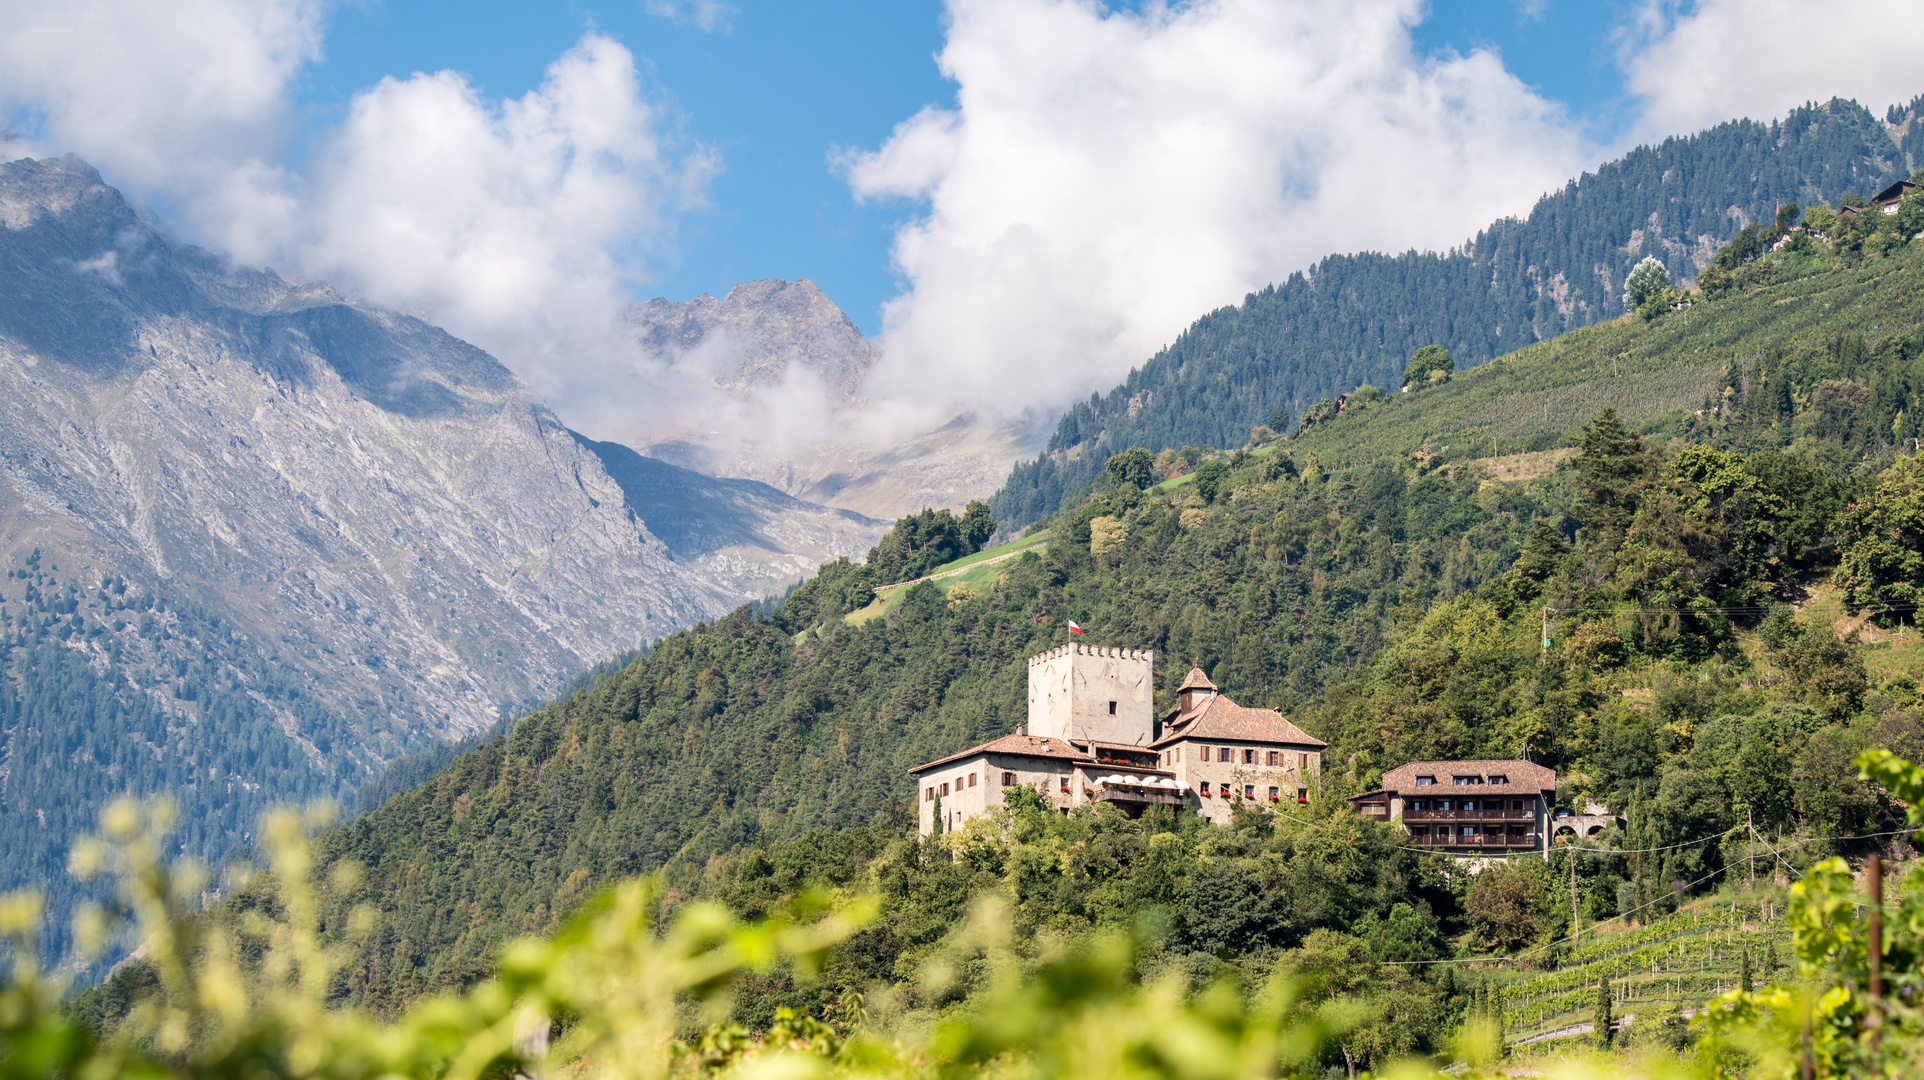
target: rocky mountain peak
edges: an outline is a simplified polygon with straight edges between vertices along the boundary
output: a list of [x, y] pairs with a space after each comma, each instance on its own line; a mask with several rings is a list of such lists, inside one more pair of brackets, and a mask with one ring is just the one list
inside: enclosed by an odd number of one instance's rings
[[736, 394], [780, 384], [793, 364], [809, 372], [845, 402], [856, 399], [876, 352], [851, 319], [807, 278], [795, 280], [765, 279], [737, 284], [720, 300], [707, 293], [680, 303], [659, 297], [630, 307], [625, 318], [641, 348], [679, 364], [696, 364], [707, 370], [716, 386]]

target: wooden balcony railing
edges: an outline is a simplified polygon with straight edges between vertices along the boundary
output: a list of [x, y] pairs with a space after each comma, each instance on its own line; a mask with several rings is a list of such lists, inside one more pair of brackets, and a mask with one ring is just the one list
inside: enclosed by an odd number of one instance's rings
[[1528, 821], [1535, 819], [1535, 810], [1517, 810], [1492, 808], [1473, 810], [1405, 810], [1402, 816], [1405, 821]]

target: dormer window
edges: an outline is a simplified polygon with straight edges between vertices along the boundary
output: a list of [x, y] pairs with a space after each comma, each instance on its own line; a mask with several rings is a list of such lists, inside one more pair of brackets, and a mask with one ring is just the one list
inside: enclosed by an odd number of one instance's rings
[[1436, 782], [1434, 776], [1420, 776], [1416, 776], [1416, 786], [1420, 787], [1433, 786]]
[[1482, 775], [1457, 775], [1452, 777], [1454, 786], [1460, 786], [1481, 785], [1483, 781]]
[[1493, 785], [1507, 785], [1509, 781], [1508, 775], [1498, 774], [1488, 776], [1488, 782]]

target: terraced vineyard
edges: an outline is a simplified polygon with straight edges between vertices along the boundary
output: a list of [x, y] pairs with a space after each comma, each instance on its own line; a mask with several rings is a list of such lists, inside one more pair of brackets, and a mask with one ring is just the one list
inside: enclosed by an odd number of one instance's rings
[[1616, 994], [1616, 1013], [1636, 1012], [1664, 1002], [1691, 1008], [1740, 983], [1743, 951], [1749, 949], [1754, 979], [1760, 985], [1772, 976], [1766, 970], [1773, 954], [1780, 965], [1789, 963], [1788, 933], [1781, 922], [1781, 903], [1766, 909], [1758, 903], [1711, 900], [1646, 926], [1599, 936], [1570, 952], [1556, 971], [1524, 973], [1500, 989], [1506, 1037], [1511, 1044], [1590, 1020], [1600, 979], [1609, 979]]

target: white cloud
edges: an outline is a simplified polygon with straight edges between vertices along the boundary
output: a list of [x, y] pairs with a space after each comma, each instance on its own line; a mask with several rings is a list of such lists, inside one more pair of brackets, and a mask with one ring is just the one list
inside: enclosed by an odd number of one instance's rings
[[[7, 142], [8, 152], [79, 153], [134, 198], [163, 204], [185, 234], [246, 262], [332, 282], [373, 302], [422, 315], [494, 353], [536, 387], [573, 424], [595, 434], [632, 436], [659, 414], [680, 415], [693, 407], [677, 381], [639, 365], [618, 324], [627, 289], [670, 234], [676, 212], [699, 201], [716, 159], [677, 138], [672, 120], [646, 98], [630, 51], [593, 31], [549, 67], [541, 86], [513, 100], [486, 100], [462, 74], [446, 71], [383, 81], [355, 95], [341, 123], [311, 138], [301, 170], [281, 165], [296, 118], [286, 90], [305, 65], [319, 58], [328, 0], [185, 0], [169, 6], [126, 0], [50, 4], [0, 0], [0, 115], [25, 124], [30, 143]], [[716, 26], [726, 7], [702, 0], [686, 16]]]
[[320, 54], [325, 0], [186, 0], [165, 4], [117, 0], [0, 0], [0, 104], [40, 129], [27, 132], [40, 145], [76, 151], [135, 188], [168, 193], [193, 190], [273, 150], [289, 124], [284, 91], [289, 78]]
[[1647, 2], [1624, 42], [1621, 57], [1628, 89], [1646, 103], [1640, 128], [1648, 138], [1690, 132], [1736, 117], [1770, 120], [1805, 102], [1851, 97], [1880, 115], [1885, 107], [1924, 92], [1924, 67], [1920, 67], [1918, 42], [1924, 38], [1924, 7], [1867, 0], [1834, 0], [1818, 8], [1800, 0], [1700, 0], [1685, 14], [1672, 2]]
[[876, 392], [911, 399], [941, 398], [988, 410], [1056, 404], [1112, 385], [1201, 314], [1338, 250], [1452, 247], [1497, 216], [1521, 212], [1584, 165], [1584, 150], [1560, 110], [1530, 92], [1489, 52], [1427, 60], [1414, 53], [1408, 29], [1424, 15], [1421, 0], [1362, 0], [1335, 16], [1324, 4], [1215, 0], [1116, 13], [1091, 0], [950, 0], [951, 27], [939, 64], [959, 88], [954, 109], [929, 108], [904, 122], [880, 149], [841, 161], [856, 196], [927, 199], [927, 212], [897, 232], [893, 257], [910, 288], [885, 308], [885, 339]]
[[643, 8], [648, 14], [667, 19], [680, 26], [690, 26], [705, 32], [727, 32], [732, 29], [732, 22], [739, 9], [735, 5], [715, 0], [645, 0]]
[[643, 97], [632, 55], [616, 41], [592, 32], [548, 68], [543, 84], [520, 98], [497, 103], [484, 100], [463, 76], [450, 72], [386, 80], [356, 95], [341, 126], [316, 146], [313, 165], [284, 215], [270, 198], [268, 220], [253, 231], [264, 236], [284, 220], [292, 226], [263, 257], [289, 258], [306, 274], [333, 280], [376, 301], [418, 313], [506, 359], [576, 425], [603, 434], [632, 421], [610, 391], [639, 393], [630, 346], [621, 345], [618, 318], [646, 254], [671, 231], [673, 212], [697, 200], [714, 161], [704, 152], [676, 153], [664, 143], [662, 116]]

